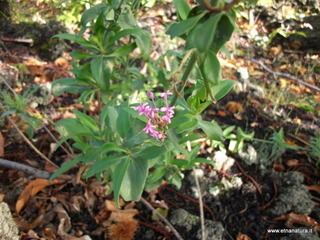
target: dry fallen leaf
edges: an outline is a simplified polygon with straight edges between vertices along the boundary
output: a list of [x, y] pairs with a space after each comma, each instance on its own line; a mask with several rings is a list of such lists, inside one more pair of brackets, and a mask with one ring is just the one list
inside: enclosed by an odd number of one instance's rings
[[236, 240], [250, 240], [252, 239], [248, 236], [244, 234], [240, 233], [238, 233]]
[[35, 179], [27, 185], [20, 195], [17, 202], [16, 203], [16, 210], [18, 214], [19, 214], [22, 209], [23, 209], [25, 205], [28, 201], [30, 197], [35, 195], [44, 188], [50, 185], [57, 184], [63, 182], [62, 180], [56, 179], [55, 179], [49, 183], [50, 182], [46, 179]]
[[226, 108], [228, 112], [232, 113], [243, 112], [243, 108], [242, 104], [234, 101], [230, 101], [226, 104]]
[[319, 228], [320, 226], [318, 222], [312, 218], [308, 216], [302, 215], [292, 212], [286, 215], [283, 215], [279, 217], [272, 219], [275, 221], [285, 221], [285, 226], [289, 228], [292, 228], [294, 224], [297, 224], [305, 226], [310, 226]]
[[320, 186], [306, 186], [306, 187], [310, 192], [310, 190], [313, 191], [320, 193]]
[[[133, 218], [137, 213], [138, 215], [138, 210], [132, 208], [118, 209], [113, 201], [106, 200], [105, 202], [106, 208], [107, 211], [111, 211], [110, 217], [108, 219], [108, 223], [110, 224], [108, 228], [108, 233], [111, 240], [129, 240], [133, 239], [133, 237], [137, 229], [138, 225], [138, 221]], [[130, 207], [134, 207], [133, 206], [129, 204]]]

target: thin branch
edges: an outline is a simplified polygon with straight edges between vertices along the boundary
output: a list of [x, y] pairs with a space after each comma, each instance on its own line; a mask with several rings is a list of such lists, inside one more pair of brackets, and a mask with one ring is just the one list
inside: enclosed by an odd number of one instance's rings
[[[198, 194], [199, 202], [200, 217], [201, 227], [201, 234], [202, 232], [201, 238], [202, 240], [206, 240], [206, 231], [205, 227], [204, 212], [202, 197], [202, 194], [198, 178], [197, 176], [195, 167], [192, 168], [193, 172], [195, 181]], [[190, 141], [187, 141], [187, 148], [190, 153], [191, 151], [191, 145]]]
[[38, 150], [32, 143], [19, 128], [9, 116], [6, 117], [7, 119], [10, 123], [15, 128], [19, 134], [28, 145], [41, 157], [49, 163], [56, 167], [57, 168], [59, 168], [59, 166], [54, 163]]
[[274, 71], [269, 68], [263, 63], [262, 62], [257, 60], [253, 58], [244, 58], [251, 61], [257, 64], [263, 68], [263, 69], [272, 74], [276, 76], [278, 76], [294, 80], [295, 81], [298, 83], [303, 85], [316, 91], [320, 92], [320, 88], [319, 88], [316, 86], [303, 81], [300, 79], [292, 75], [285, 73]]
[[205, 226], [204, 213], [203, 206], [202, 195], [200, 186], [198, 178], [196, 174], [196, 170], [194, 167], [192, 168], [193, 172], [195, 181], [198, 194], [199, 202], [200, 213], [201, 227], [202, 236], [201, 238], [202, 240], [206, 240], [206, 231]]
[[183, 238], [181, 236], [168, 220], [164, 217], [154, 208], [152, 206], [147, 200], [142, 197], [141, 197], [140, 201], [148, 208], [158, 217], [170, 228], [173, 233], [177, 238], [179, 240], [183, 240]]
[[[37, 178], [42, 178], [46, 179], [50, 178], [50, 177], [52, 173], [34, 168], [26, 165], [15, 162], [0, 158], [0, 166], [25, 172], [27, 174], [35, 176]], [[69, 180], [73, 177], [72, 176], [63, 174], [57, 177], [58, 179]]]

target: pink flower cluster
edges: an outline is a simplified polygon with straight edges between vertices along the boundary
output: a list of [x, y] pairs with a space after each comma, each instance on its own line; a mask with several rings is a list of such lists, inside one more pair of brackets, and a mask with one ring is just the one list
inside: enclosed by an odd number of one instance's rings
[[146, 127], [142, 130], [146, 133], [155, 138], [160, 139], [164, 139], [166, 138], [165, 133], [165, 129], [167, 129], [169, 124], [171, 123], [171, 118], [173, 117], [174, 113], [173, 109], [176, 107], [169, 107], [168, 102], [167, 96], [173, 94], [169, 91], [167, 91], [160, 94], [161, 97], [163, 98], [165, 103], [165, 107], [160, 108], [157, 108], [154, 100], [154, 94], [151, 92], [147, 93], [148, 97], [150, 97], [153, 103], [154, 107], [150, 107], [148, 103], [144, 103], [136, 107], [135, 110], [137, 110], [139, 115], [144, 115], [147, 117], [148, 121]]

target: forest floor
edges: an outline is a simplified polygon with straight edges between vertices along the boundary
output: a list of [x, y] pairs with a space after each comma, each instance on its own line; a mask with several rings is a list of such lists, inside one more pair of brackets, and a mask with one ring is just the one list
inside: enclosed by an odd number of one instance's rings
[[[165, 183], [155, 191], [143, 193], [144, 198], [155, 208], [160, 210], [184, 239], [192, 240], [201, 239], [201, 229], [199, 209], [199, 195], [195, 181], [195, 176], [199, 179], [203, 205], [207, 239], [235, 239], [239, 240], [280, 239], [319, 239], [320, 223], [320, 172], [317, 166], [320, 160], [320, 155], [311, 155], [311, 146], [316, 144], [315, 139], [319, 139], [320, 114], [320, 74], [319, 67], [320, 51], [311, 49], [300, 49], [299, 46], [281, 42], [262, 48], [244, 35], [252, 30], [244, 19], [240, 28], [243, 34], [236, 33], [229, 43], [231, 58], [221, 55], [220, 60], [223, 70], [223, 77], [237, 82], [235, 89], [216, 104], [207, 108], [203, 115], [203, 119], [216, 121], [225, 129], [229, 126], [235, 126], [221, 147], [208, 140], [201, 142], [199, 156], [214, 160], [216, 166], [202, 165], [194, 171], [185, 171], [181, 190]], [[80, 180], [82, 167], [69, 170], [68, 175], [72, 176], [72, 180], [56, 180], [50, 183], [13, 168], [0, 167], [0, 191], [1, 201], [7, 203], [19, 230], [19, 234], [21, 240], [42, 239], [51, 240], [60, 239], [77, 240], [130, 239], [130, 235], [137, 228], [133, 240], [177, 239], [170, 228], [156, 217], [144, 202], [128, 203], [123, 202], [121, 210], [114, 209], [111, 195], [106, 194], [106, 186], [96, 179]], [[18, 92], [34, 84], [50, 85], [55, 79], [69, 75], [70, 61], [68, 54], [48, 60], [41, 51], [28, 43], [15, 41], [16, 36], [6, 29], [0, 29], [0, 75]], [[51, 172], [55, 169], [49, 164], [30, 147], [7, 119], [1, 119], [0, 145], [2, 158]], [[34, 114], [41, 113], [55, 121], [73, 116], [71, 110], [84, 108], [76, 101], [78, 96], [70, 94], [54, 97], [48, 92], [37, 97], [50, 100], [34, 100], [37, 107], [29, 112]], [[32, 140], [37, 149], [59, 166], [69, 158], [60, 150], [53, 152], [54, 142], [48, 134], [47, 129], [57, 137], [59, 136], [49, 123], [36, 132]], [[164, 32], [163, 19], [155, 21], [157, 13], [149, 13], [145, 20], [154, 36], [154, 57], [161, 55], [166, 43], [162, 43], [164, 36], [159, 36], [158, 31]], [[12, 116], [11, 120], [18, 125], [22, 132], [26, 131], [22, 120]], [[243, 148], [233, 152], [233, 143], [238, 143], [245, 139]], [[3, 92], [7, 90], [6, 84], [0, 83]], [[159, 14], [165, 12], [167, 8], [158, 8]]]

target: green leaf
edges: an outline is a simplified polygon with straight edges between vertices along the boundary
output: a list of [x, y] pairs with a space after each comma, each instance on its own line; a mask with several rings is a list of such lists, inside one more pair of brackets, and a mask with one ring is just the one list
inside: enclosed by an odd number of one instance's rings
[[147, 160], [139, 159], [132, 159], [124, 177], [123, 182], [121, 189], [121, 195], [124, 199], [126, 201], [139, 201], [143, 192], [148, 172], [148, 162]]
[[152, 173], [152, 174], [149, 175], [147, 179], [147, 182], [151, 184], [152, 183], [154, 183], [161, 179], [164, 176], [166, 169], [165, 167], [159, 167], [155, 169]]
[[138, 46], [141, 52], [141, 56], [145, 59], [143, 60], [148, 60], [150, 56], [151, 41], [151, 37], [149, 33], [147, 31], [139, 29], [139, 32], [138, 30], [132, 35], [135, 37], [137, 46]]
[[105, 143], [99, 150], [101, 153], [101, 154], [113, 151], [124, 152], [126, 152], [126, 150], [118, 146], [115, 143], [111, 142], [107, 142], [109, 143]]
[[94, 163], [93, 164], [86, 172], [84, 176], [86, 178], [88, 178], [96, 174], [106, 170], [110, 168], [117, 163], [123, 159], [123, 156], [119, 157], [120, 156], [108, 156], [110, 157], [106, 157], [99, 160]]
[[1, 114], [0, 118], [2, 118], [9, 115], [15, 114], [17, 111], [16, 109], [11, 109], [13, 110], [9, 110]]
[[131, 127], [130, 114], [126, 111], [122, 109], [124, 108], [120, 108], [120, 112], [118, 118], [117, 117], [117, 122], [116, 124], [117, 130], [119, 134], [122, 138], [126, 138], [125, 137], [129, 131]]
[[120, 161], [122, 162], [118, 163], [114, 170], [112, 177], [112, 181], [114, 194], [114, 199], [116, 203], [117, 206], [119, 206], [119, 199], [122, 185], [124, 178], [125, 175], [128, 169], [131, 160], [130, 158], [126, 158], [126, 159]]
[[218, 83], [220, 79], [220, 72], [221, 70], [219, 61], [215, 54], [211, 51], [208, 51], [205, 58], [203, 63], [200, 67], [202, 73], [205, 80], [206, 81], [214, 85], [218, 84]]
[[73, 50], [70, 55], [73, 59], [79, 60], [83, 60], [94, 57], [95, 55], [85, 52], [78, 50]]
[[112, 53], [107, 55], [107, 57], [119, 57], [128, 56], [129, 54], [130, 53], [135, 49], [136, 45], [135, 43], [130, 43], [132, 44], [127, 44], [118, 48]]
[[141, 158], [146, 160], [151, 159], [153, 159], [159, 157], [166, 152], [166, 148], [163, 146], [157, 147], [159, 146], [151, 146], [146, 148], [139, 153], [138, 152], [137, 158]]
[[179, 17], [183, 20], [185, 20], [187, 18], [190, 11], [190, 7], [186, 1], [184, 0], [174, 0], [174, 3], [178, 13]]
[[193, 141], [199, 139], [203, 139], [204, 137], [203, 135], [199, 134], [191, 134], [187, 136], [182, 138], [179, 140], [179, 144], [182, 144], [187, 142], [188, 141], [192, 142]]
[[122, 0], [111, 0], [111, 5], [113, 9], [118, 9], [120, 6], [122, 2]]
[[218, 82], [217, 85], [213, 86], [212, 89], [214, 96], [217, 101], [221, 99], [232, 89], [234, 85], [234, 81], [230, 80], [225, 80]]
[[90, 68], [91, 66], [91, 71], [94, 78], [97, 83], [97, 84], [102, 91], [106, 91], [107, 90], [109, 86], [109, 82], [110, 74], [109, 69], [107, 68], [105, 59], [102, 57], [96, 57], [91, 61]]
[[74, 110], [73, 112], [83, 125], [88, 127], [94, 131], [99, 131], [99, 128], [95, 120], [93, 119], [89, 116], [77, 110]]
[[211, 46], [211, 48], [213, 51], [213, 52], [217, 53], [226, 42], [229, 41], [230, 38], [234, 31], [234, 25], [229, 17], [226, 14], [222, 16], [219, 22], [217, 27], [215, 36]]
[[181, 121], [179, 125], [175, 128], [176, 133], [189, 132], [197, 128], [197, 126], [198, 120], [195, 118], [186, 118], [186, 121]]
[[124, 8], [121, 15], [120, 15], [118, 20], [117, 22], [122, 29], [130, 29], [138, 27], [138, 25], [136, 21], [134, 16], [132, 14], [130, 9], [128, 8]]
[[196, 16], [192, 17], [189, 18], [180, 22], [172, 24], [168, 29], [166, 32], [166, 34], [170, 35], [171, 39], [175, 37], [180, 36], [192, 30], [199, 21], [207, 12], [205, 11], [200, 14]]
[[81, 45], [92, 48], [96, 48], [96, 46], [91, 43], [81, 36], [75, 35], [74, 34], [62, 33], [63, 34], [59, 34], [52, 36], [55, 37], [62, 38], [68, 40], [73, 41]]
[[54, 81], [52, 85], [52, 90], [54, 94], [54, 95], [58, 96], [62, 94], [64, 92], [75, 93], [79, 93], [83, 92], [83, 91], [91, 88], [89, 84], [81, 80], [72, 78], [67, 78], [63, 79], [59, 79]]
[[107, 5], [103, 3], [95, 5], [94, 6], [86, 10], [82, 15], [80, 23], [84, 27], [91, 21], [99, 16], [107, 7]]
[[224, 139], [222, 130], [216, 122], [200, 121], [198, 121], [198, 125], [206, 134], [211, 140], [219, 141], [223, 141]]
[[49, 181], [51, 181], [57, 177], [58, 176], [64, 173], [73, 167], [77, 164], [79, 163], [79, 159], [76, 158], [72, 160], [67, 162], [62, 166], [58, 169], [50, 176]]
[[188, 34], [186, 41], [186, 49], [190, 49], [195, 48], [199, 50], [200, 52], [204, 52], [207, 51], [213, 42], [214, 37], [216, 33], [216, 29], [220, 19], [223, 15], [225, 13], [218, 13], [210, 16], [209, 19], [205, 20], [204, 22], [198, 23], [196, 27]]

